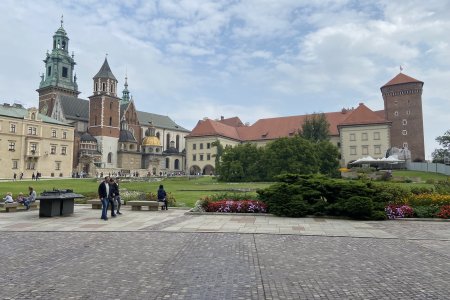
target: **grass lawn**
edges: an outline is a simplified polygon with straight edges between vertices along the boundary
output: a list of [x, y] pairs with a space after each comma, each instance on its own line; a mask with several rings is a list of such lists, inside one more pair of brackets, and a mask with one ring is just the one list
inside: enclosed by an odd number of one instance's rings
[[403, 177], [407, 178], [407, 177], [411, 178], [412, 177], [420, 177], [422, 181], [425, 181], [429, 179], [438, 180], [445, 180], [450, 177], [446, 175], [438, 173], [428, 172], [417, 171], [403, 170], [394, 170], [393, 172], [393, 176]]
[[[184, 177], [180, 178], [170, 178], [159, 181], [150, 182], [140, 181], [130, 182], [123, 180], [120, 184], [120, 189], [126, 189], [130, 191], [136, 191], [157, 193], [156, 192], [160, 184], [163, 184], [166, 191], [173, 194], [177, 202], [177, 206], [182, 206], [193, 207], [196, 201], [202, 197], [214, 194], [241, 192], [238, 190], [247, 190], [249, 195], [256, 195], [256, 189], [268, 187], [271, 183], [226, 183], [218, 182], [212, 177], [206, 176], [204, 177], [194, 178], [188, 179]], [[15, 199], [20, 191], [28, 195], [28, 186], [33, 186], [38, 195], [45, 190], [60, 189], [71, 189], [76, 193], [85, 195], [87, 199], [97, 198], [97, 193], [99, 182], [94, 179], [56, 179], [48, 180], [45, 179], [37, 181], [18, 181], [0, 182], [0, 195], [2, 199], [8, 192], [12, 192]]]

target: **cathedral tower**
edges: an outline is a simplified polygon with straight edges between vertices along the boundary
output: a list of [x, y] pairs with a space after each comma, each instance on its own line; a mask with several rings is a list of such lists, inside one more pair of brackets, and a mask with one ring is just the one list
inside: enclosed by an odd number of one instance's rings
[[118, 142], [120, 131], [120, 98], [117, 97], [117, 81], [110, 68], [106, 58], [100, 70], [93, 78], [93, 95], [89, 97], [89, 117], [88, 132], [97, 139], [102, 155], [102, 161], [105, 167], [116, 167], [117, 163], [117, 154]]
[[58, 95], [66, 95], [76, 97], [80, 94], [76, 81], [76, 76], [74, 73], [74, 65], [75, 67], [74, 55], [69, 55], [69, 39], [66, 32], [63, 27], [63, 21], [61, 18], [61, 26], [55, 33], [53, 36], [53, 47], [51, 53], [47, 52], [46, 57], [44, 60], [45, 66], [45, 72], [41, 76], [41, 82], [37, 91], [39, 94], [39, 111], [43, 114], [51, 116], [55, 100]]
[[385, 118], [392, 122], [390, 137], [391, 147], [408, 148], [411, 152], [411, 161], [425, 161], [423, 121], [422, 104], [422, 92], [424, 83], [418, 80], [401, 73], [400, 73], [392, 79], [381, 88], [382, 95], [384, 100], [384, 106]]

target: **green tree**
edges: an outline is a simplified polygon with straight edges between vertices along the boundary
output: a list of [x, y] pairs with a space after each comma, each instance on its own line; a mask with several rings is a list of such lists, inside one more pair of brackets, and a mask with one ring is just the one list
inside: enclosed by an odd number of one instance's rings
[[338, 170], [339, 166], [339, 151], [337, 147], [328, 141], [322, 141], [316, 144], [316, 152], [317, 158], [319, 165], [319, 170], [322, 174], [334, 177], [337, 177], [339, 174]]
[[436, 163], [444, 163], [444, 158], [450, 158], [450, 130], [447, 130], [444, 134], [443, 136], [438, 136], [435, 140], [444, 148], [436, 149], [434, 150], [432, 154], [433, 162]]
[[305, 139], [309, 140], [313, 142], [329, 141], [329, 137], [330, 133], [329, 128], [330, 126], [328, 122], [324, 113], [314, 114], [310, 116], [307, 116], [299, 131], [299, 135]]
[[222, 144], [221, 144], [219, 140], [217, 140], [211, 143], [212, 146], [217, 148], [216, 150], [216, 154], [213, 154], [213, 157], [215, 157], [215, 162], [216, 174], [217, 174], [219, 169], [220, 169], [221, 158], [223, 154], [224, 148]]
[[266, 160], [267, 176], [269, 180], [272, 180], [274, 176], [282, 174], [292, 173], [297, 174], [313, 174], [319, 172], [318, 162], [313, 143], [299, 136], [295, 136], [290, 138], [284, 137], [285, 138], [280, 138], [270, 143], [266, 147]]

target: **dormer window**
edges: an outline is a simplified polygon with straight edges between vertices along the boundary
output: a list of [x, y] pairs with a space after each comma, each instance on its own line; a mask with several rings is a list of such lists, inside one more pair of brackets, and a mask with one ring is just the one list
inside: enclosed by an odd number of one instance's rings
[[94, 89], [96, 93], [98, 90], [98, 83], [95, 83], [95, 88]]
[[106, 91], [106, 83], [102, 83], [102, 91]]
[[64, 40], [62, 43], [62, 49], [64, 50], [66, 47], [66, 43]]
[[62, 70], [62, 76], [63, 78], [67, 78], [68, 76], [68, 68], [67, 67], [63, 67]]

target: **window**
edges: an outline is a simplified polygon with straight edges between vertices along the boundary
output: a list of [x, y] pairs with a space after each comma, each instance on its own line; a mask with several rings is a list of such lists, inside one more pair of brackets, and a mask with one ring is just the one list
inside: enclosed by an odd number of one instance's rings
[[12, 123], [10, 125], [10, 131], [11, 133], [15, 133], [16, 131], [16, 124]]
[[36, 115], [37, 114], [33, 113], [31, 115], [31, 120], [36, 120]]
[[37, 149], [37, 144], [35, 143], [30, 143], [30, 149], [32, 153], [35, 153]]
[[12, 160], [12, 169], [18, 169], [18, 165], [19, 161], [17, 160]]
[[175, 146], [178, 151], [180, 150], [180, 136], [178, 135], [176, 135], [176, 146]]
[[112, 152], [108, 153], [107, 159], [107, 163], [112, 163], [112, 153], [110, 153]]
[[110, 117], [109, 120], [109, 126], [112, 126], [112, 117]]
[[202, 154], [199, 155], [199, 160], [202, 161], [203, 161], [204, 155]]
[[95, 116], [94, 125], [97, 125], [97, 116]]
[[64, 131], [62, 134], [62, 138], [65, 139], [67, 139], [67, 132]]
[[61, 153], [62, 155], [66, 155], [67, 153], [67, 147], [66, 146], [62, 146], [61, 149]]
[[160, 138], [160, 133], [158, 132], [157, 131], [156, 136], [159, 140]]
[[407, 119], [403, 119], [402, 122], [403, 125], [407, 125]]
[[34, 127], [30, 126], [29, 128], [28, 126], [28, 134], [31, 135], [36, 135], [36, 127]]
[[207, 143], [206, 146], [207, 149], [210, 149], [211, 147], [211, 143]]
[[51, 75], [51, 66], [49, 66], [47, 70], [47, 77], [50, 77]]
[[168, 169], [170, 168], [170, 162], [169, 158], [166, 158], [165, 163], [165, 168]]
[[402, 135], [407, 135], [407, 130], [402, 130]]
[[50, 154], [54, 155], [55, 153], [56, 155], [56, 145], [51, 145]]
[[34, 170], [35, 168], [35, 162], [33, 161], [27, 161], [26, 165], [26, 169], [30, 170]]
[[374, 154], [381, 154], [381, 145], [374, 145]]
[[169, 133], [166, 135], [166, 149], [169, 149], [170, 147], [170, 139], [171, 137]]
[[106, 83], [102, 83], [102, 91], [106, 91]]
[[374, 132], [374, 137], [373, 135], [374, 140], [380, 140], [380, 132]]
[[357, 154], [356, 151], [356, 146], [351, 146], [350, 149], [350, 155], [356, 155]]
[[363, 145], [362, 148], [362, 155], [368, 155], [368, 146], [367, 145]]
[[398, 111], [395, 111], [394, 114], [394, 116], [398, 116]]
[[63, 67], [62, 70], [62, 76], [63, 78], [67, 78], [68, 76], [68, 68], [67, 67]]
[[193, 150], [196, 150], [196, 144], [193, 144], [192, 147]]
[[403, 143], [403, 148], [408, 148], [408, 143], [406, 142]]
[[211, 159], [211, 155], [209, 154], [207, 154], [207, 160], [209, 161]]
[[112, 83], [110, 86], [110, 93], [113, 93], [114, 89], [114, 85]]
[[52, 137], [55, 138], [57, 137], [56, 133], [56, 129], [52, 129]]
[[201, 150], [202, 148], [203, 150], [203, 143], [201, 143], [199, 145]]
[[95, 83], [95, 89], [93, 90], [98, 91], [98, 83]]
[[10, 151], [14, 152], [15, 150], [15, 142], [13, 141], [9, 141], [9, 151]]
[[177, 158], [174, 163], [174, 169], [178, 170], [179, 168], [179, 161]]
[[55, 170], [60, 170], [61, 164], [61, 162], [60, 161], [56, 161], [55, 164]]
[[193, 159], [191, 160], [196, 161], [196, 154], [193, 154]]
[[350, 133], [350, 141], [355, 141], [356, 139], [356, 135], [352, 133], [351, 135]]
[[367, 141], [368, 139], [368, 134], [366, 133], [362, 133], [362, 141]]

